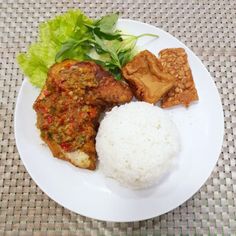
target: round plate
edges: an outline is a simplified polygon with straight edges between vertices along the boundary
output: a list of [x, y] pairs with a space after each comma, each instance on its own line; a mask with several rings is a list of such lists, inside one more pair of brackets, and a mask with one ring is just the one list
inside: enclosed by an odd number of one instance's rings
[[142, 49], [147, 49], [157, 55], [160, 50], [166, 48], [181, 47], [186, 50], [199, 96], [199, 101], [187, 108], [179, 106], [164, 110], [172, 117], [179, 130], [182, 148], [176, 166], [156, 185], [145, 190], [134, 191], [121, 186], [115, 181], [104, 177], [99, 169], [92, 171], [80, 169], [64, 161], [54, 158], [47, 146], [43, 144], [35, 125], [36, 121], [36, 115], [33, 109], [32, 105], [40, 91], [32, 86], [25, 80], [22, 85], [18, 98], [15, 113], [15, 131], [16, 143], [22, 160], [28, 172], [39, 187], [51, 198], [64, 207], [85, 216], [101, 220], [123, 222], [143, 220], [163, 214], [179, 206], [196, 193], [204, 183], [210, 175], [216, 163], [220, 153], [222, 144], [224, 127], [222, 106], [217, 89], [210, 75], [204, 66], [194, 53], [174, 37], [160, 29], [144, 23], [130, 20], [119, 20], [118, 28], [135, 35], [145, 33], [151, 33], [160, 35], [158, 39], [147, 37], [138, 40], [138, 46]]

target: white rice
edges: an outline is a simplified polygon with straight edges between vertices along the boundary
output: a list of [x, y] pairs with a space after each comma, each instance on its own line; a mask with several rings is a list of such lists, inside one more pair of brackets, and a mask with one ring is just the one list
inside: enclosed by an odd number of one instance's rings
[[136, 189], [148, 187], [158, 181], [161, 176], [169, 169], [172, 167], [172, 163], [180, 149], [178, 131], [175, 125], [166, 114], [163, 110], [151, 104], [143, 102], [132, 102], [118, 107], [114, 107], [110, 112], [107, 112], [104, 118], [101, 122], [96, 139], [96, 148], [100, 163], [100, 167], [106, 176], [113, 178], [120, 182], [122, 185]]

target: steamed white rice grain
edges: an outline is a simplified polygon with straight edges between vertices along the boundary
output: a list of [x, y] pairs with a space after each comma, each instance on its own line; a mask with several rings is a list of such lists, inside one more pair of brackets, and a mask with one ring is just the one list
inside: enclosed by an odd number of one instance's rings
[[178, 153], [180, 148], [178, 131], [175, 125], [166, 114], [163, 110], [151, 104], [143, 102], [132, 102], [118, 107], [114, 107], [111, 111], [107, 112], [104, 118], [101, 122], [96, 139], [96, 149], [97, 151], [101, 169], [106, 176], [113, 178], [120, 182], [122, 185], [136, 189], [148, 187], [158, 181], [161, 176], [172, 166], [173, 161]]

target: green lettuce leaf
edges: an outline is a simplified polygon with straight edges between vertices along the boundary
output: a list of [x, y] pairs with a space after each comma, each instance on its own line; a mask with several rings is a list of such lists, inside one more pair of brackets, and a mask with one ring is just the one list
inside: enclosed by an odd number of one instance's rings
[[[21, 53], [17, 56], [17, 60], [20, 67], [29, 80], [34, 86], [42, 88], [45, 82], [47, 75], [48, 69], [56, 62], [55, 59], [58, 52], [62, 47], [64, 43], [69, 40], [83, 40], [83, 38], [92, 38], [91, 33], [85, 25], [92, 25], [93, 21], [85, 15], [79, 10], [71, 10], [66, 13], [58, 16], [46, 22], [40, 24], [39, 31], [39, 37], [38, 42], [31, 44], [31, 45], [26, 53]], [[69, 53], [68, 58], [73, 59], [83, 60], [87, 53], [90, 48], [83, 45], [77, 45], [76, 49], [76, 53]], [[66, 56], [63, 58], [57, 58], [62, 60], [66, 58]]]

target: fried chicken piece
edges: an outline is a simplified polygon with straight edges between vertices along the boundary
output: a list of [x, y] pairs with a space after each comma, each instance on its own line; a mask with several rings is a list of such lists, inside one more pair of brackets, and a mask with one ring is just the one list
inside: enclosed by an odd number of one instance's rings
[[195, 87], [190, 67], [189, 66], [186, 51], [182, 48], [171, 48], [160, 51], [160, 60], [165, 72], [169, 73], [175, 77], [176, 82], [173, 88], [167, 93], [163, 97], [161, 103], [161, 107], [165, 108], [180, 104], [183, 104], [187, 108], [191, 102], [198, 100], [198, 96], [197, 91]]
[[[84, 62], [80, 62], [72, 60], [66, 60], [58, 64], [55, 64], [49, 72], [49, 78], [54, 86], [60, 90], [69, 93], [80, 93], [80, 102], [83, 104], [104, 105], [107, 106], [117, 105], [128, 102], [132, 100], [133, 94], [130, 88], [126, 82], [122, 81], [116, 81], [112, 75], [107, 71], [106, 71], [100, 66], [93, 62], [86, 61]], [[71, 77], [70, 80], [67, 80], [68, 74], [69, 73]], [[77, 85], [74, 86], [75, 81]], [[60, 68], [64, 68], [63, 70]]]
[[122, 104], [132, 100], [133, 94], [129, 86], [123, 81], [119, 81], [119, 82], [114, 79], [112, 75], [108, 77], [104, 77], [99, 80], [99, 84], [96, 88], [92, 88], [85, 97], [86, 103], [97, 105], [113, 106], [116, 105]]
[[98, 120], [101, 112], [108, 107], [128, 102], [132, 99], [132, 93], [128, 85], [123, 82], [115, 81], [112, 75], [93, 62], [80, 62], [72, 60], [66, 60], [51, 67], [45, 85], [33, 106], [37, 114], [37, 126], [40, 130], [42, 138], [48, 146], [55, 157], [71, 162], [75, 166], [92, 170], [96, 169], [96, 160], [95, 139], [98, 126]]
[[129, 84], [131, 88], [137, 99], [145, 101], [151, 103], [155, 103], [160, 100], [161, 97], [171, 89], [174, 85], [174, 77], [167, 73], [163, 71], [163, 68], [160, 62], [156, 56], [150, 52], [145, 50], [135, 56], [133, 60], [125, 65], [122, 69], [122, 73], [124, 77]]

